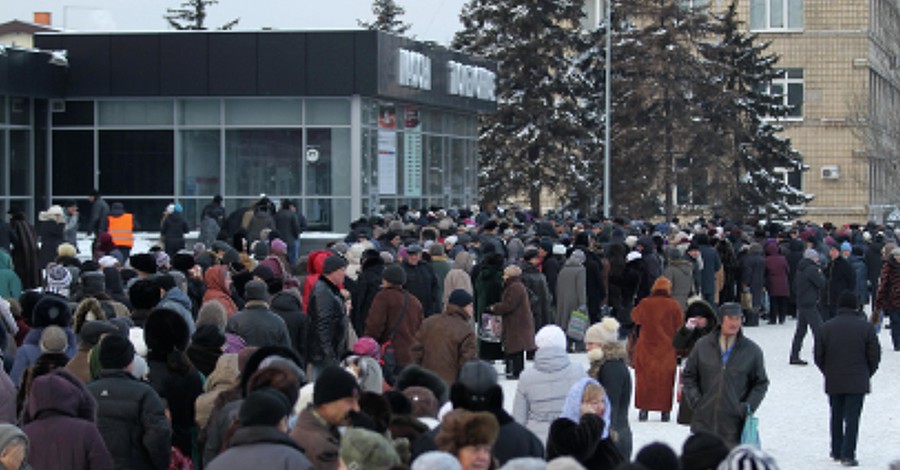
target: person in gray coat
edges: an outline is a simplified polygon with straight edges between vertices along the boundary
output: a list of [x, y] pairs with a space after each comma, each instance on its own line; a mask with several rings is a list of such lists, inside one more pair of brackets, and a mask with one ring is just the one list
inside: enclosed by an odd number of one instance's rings
[[585, 254], [580, 250], [574, 250], [560, 271], [557, 279], [555, 301], [556, 299], [556, 308], [555, 323], [565, 331], [567, 329], [571, 311], [578, 309], [586, 309], [587, 298], [586, 289], [586, 270], [584, 266]]
[[284, 320], [270, 310], [267, 301], [267, 287], [264, 281], [252, 280], [245, 285], [245, 307], [230, 318], [226, 326], [226, 332], [235, 334], [244, 339], [247, 345], [253, 347], [278, 346], [292, 348], [291, 339]]
[[744, 336], [741, 330], [743, 314], [740, 304], [729, 302], [720, 307], [720, 325], [697, 342], [688, 358], [683, 374], [683, 396], [694, 411], [691, 423], [691, 433], [704, 431], [719, 435], [731, 448], [739, 443], [742, 429], [749, 412], [756, 412], [765, 396], [769, 385], [762, 350], [755, 342]]
[[667, 252], [668, 260], [668, 264], [663, 272], [663, 276], [671, 280], [672, 284], [672, 290], [671, 295], [678, 302], [683, 312], [686, 310], [688, 297], [695, 293], [694, 267], [694, 263], [685, 259], [681, 251], [677, 248], [670, 248]]
[[526, 369], [520, 375], [516, 390], [512, 414], [514, 419], [536, 435], [545, 444], [551, 423], [560, 416], [569, 388], [581, 379], [587, 377], [584, 369], [577, 364], [571, 362], [566, 351], [566, 335], [557, 325], [547, 325], [540, 329], [535, 336], [535, 343], [537, 347], [534, 358], [534, 366]]
[[808, 365], [807, 361], [802, 360], [799, 355], [808, 325], [814, 336], [814, 342], [822, 323], [822, 319], [819, 309], [820, 294], [826, 283], [826, 279], [819, 265], [819, 253], [811, 248], [804, 251], [803, 259], [798, 263], [793, 286], [797, 303], [798, 318], [790, 355], [790, 365]]

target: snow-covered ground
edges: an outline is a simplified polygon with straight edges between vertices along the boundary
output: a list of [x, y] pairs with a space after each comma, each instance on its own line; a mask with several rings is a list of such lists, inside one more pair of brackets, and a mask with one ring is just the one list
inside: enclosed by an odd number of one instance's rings
[[[829, 408], [822, 375], [812, 363], [812, 338], [807, 335], [801, 357], [811, 362], [807, 367], [788, 365], [790, 346], [795, 328], [795, 321], [789, 319], [784, 325], [745, 328], [744, 333], [759, 344], [764, 351], [770, 386], [766, 397], [757, 413], [760, 420], [760, 432], [763, 448], [774, 456], [782, 470], [844, 468], [830, 459]], [[872, 381], [872, 393], [866, 397], [861, 420], [857, 457], [860, 469], [885, 470], [891, 461], [900, 459], [900, 364], [900, 352], [893, 352], [889, 330], [884, 330], [878, 335], [882, 348], [882, 362]], [[661, 423], [658, 413], [651, 413], [649, 422], [638, 422], [633, 403], [630, 418], [633, 433], [635, 453], [646, 444], [656, 441], [667, 443], [680, 454], [681, 446], [689, 434], [689, 428], [674, 422], [676, 408], [672, 411], [673, 422]], [[511, 410], [517, 382], [503, 380], [506, 409]], [[588, 367], [586, 354], [571, 354], [572, 359]]]

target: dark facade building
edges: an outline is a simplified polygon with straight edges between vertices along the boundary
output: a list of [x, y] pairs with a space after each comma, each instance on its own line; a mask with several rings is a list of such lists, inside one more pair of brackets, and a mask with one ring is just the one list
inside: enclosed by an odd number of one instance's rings
[[[7, 184], [0, 199], [8, 205], [20, 196], [33, 199], [29, 214], [66, 199], [82, 200], [92, 188], [98, 188], [108, 201], [122, 201], [147, 230], [156, 230], [165, 205], [180, 201], [190, 222], [197, 225], [200, 210], [215, 194], [222, 194], [229, 210], [249, 204], [263, 193], [275, 200], [289, 198], [297, 201], [312, 229], [343, 232], [354, 218], [403, 205], [453, 207], [477, 202], [477, 115], [494, 111], [495, 64], [393, 35], [369, 31], [317, 32], [260, 31], [256, 32], [47, 33], [34, 36], [37, 49], [67, 51], [68, 68], [56, 67], [33, 81], [33, 70], [5, 64], [13, 57], [0, 57], [0, 96], [7, 114], [1, 122]], [[29, 85], [4, 86], [3, 77]], [[13, 116], [13, 103], [29, 117]]]

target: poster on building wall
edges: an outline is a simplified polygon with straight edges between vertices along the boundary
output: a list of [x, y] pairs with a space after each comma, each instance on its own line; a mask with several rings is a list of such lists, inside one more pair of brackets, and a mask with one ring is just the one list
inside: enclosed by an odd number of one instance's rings
[[377, 167], [378, 191], [379, 195], [395, 195], [398, 193], [397, 174], [397, 149], [396, 114], [394, 105], [380, 106], [378, 122], [378, 160]]
[[422, 163], [423, 151], [422, 146], [421, 123], [418, 109], [412, 106], [406, 106], [404, 110], [404, 180], [405, 188], [404, 195], [410, 197], [420, 197], [422, 194]]

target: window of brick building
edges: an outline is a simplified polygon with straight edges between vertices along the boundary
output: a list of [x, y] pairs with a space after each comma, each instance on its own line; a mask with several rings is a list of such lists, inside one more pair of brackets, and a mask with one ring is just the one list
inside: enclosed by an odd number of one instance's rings
[[750, 0], [750, 28], [754, 31], [797, 31], [803, 29], [803, 0]]

